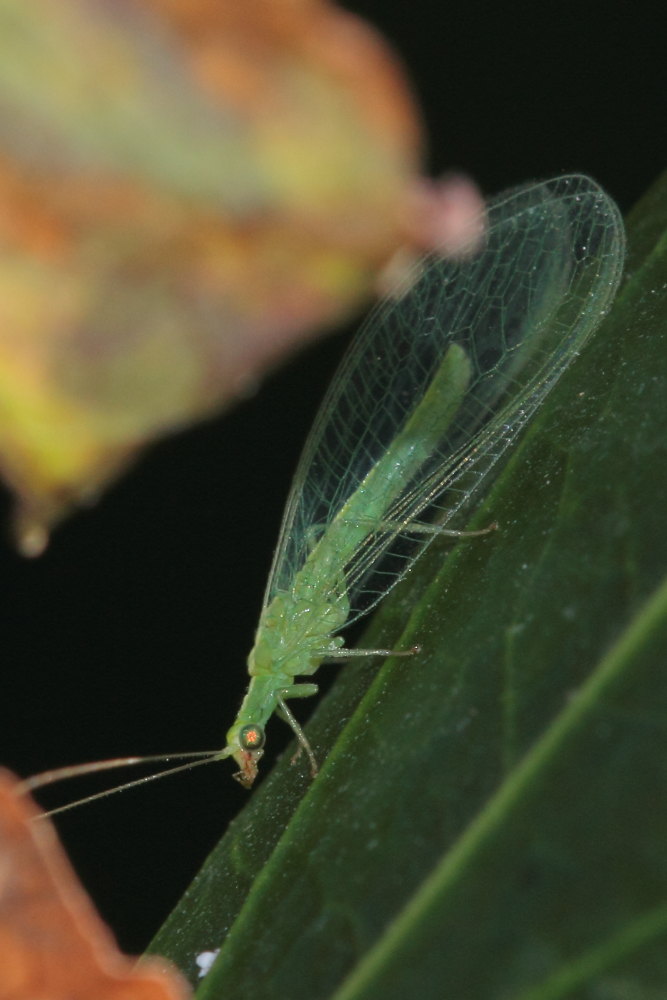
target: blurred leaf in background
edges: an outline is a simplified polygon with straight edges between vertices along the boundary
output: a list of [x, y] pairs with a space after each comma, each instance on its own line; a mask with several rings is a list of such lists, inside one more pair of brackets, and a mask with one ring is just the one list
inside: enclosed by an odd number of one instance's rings
[[474, 186], [462, 179], [436, 186], [419, 179], [422, 141], [418, 116], [397, 60], [374, 30], [323, 0], [123, 0], [111, 4], [83, 0], [0, 0], [0, 468], [18, 499], [14, 529], [23, 553], [39, 554], [52, 527], [76, 504], [89, 502], [153, 439], [205, 416], [251, 390], [259, 375], [292, 346], [342, 319], [367, 297], [398, 248], [442, 243], [455, 251], [481, 204]]
[[176, 970], [160, 960], [139, 964], [121, 953], [74, 872], [52, 825], [25, 793], [19, 780], [3, 767], [0, 771], [0, 997], [4, 1000], [25, 1000], [48, 995], [52, 1000], [87, 997], [103, 1000], [189, 1000], [190, 995], [186, 984]]

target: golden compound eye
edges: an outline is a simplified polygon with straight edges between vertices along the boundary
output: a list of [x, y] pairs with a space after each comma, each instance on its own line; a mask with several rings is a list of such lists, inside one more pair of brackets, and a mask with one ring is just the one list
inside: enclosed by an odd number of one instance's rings
[[238, 739], [240, 745], [242, 749], [247, 751], [258, 750], [262, 748], [265, 742], [265, 733], [261, 726], [254, 724], [250, 724], [242, 727], [239, 732]]

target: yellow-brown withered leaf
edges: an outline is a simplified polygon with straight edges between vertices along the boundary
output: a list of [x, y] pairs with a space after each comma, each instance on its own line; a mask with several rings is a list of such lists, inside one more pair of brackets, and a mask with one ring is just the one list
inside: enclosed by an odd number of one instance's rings
[[[429, 244], [451, 217], [439, 193], [419, 180], [421, 136], [416, 110], [396, 59], [374, 30], [324, 0], [126, 0], [107, 5], [86, 0], [0, 0], [0, 469], [17, 496], [16, 533], [24, 553], [41, 552], [52, 526], [77, 504], [93, 497], [153, 439], [195, 421], [234, 400], [289, 348], [342, 318], [372, 292], [375, 280], [399, 246]], [[475, 192], [468, 186], [471, 210], [479, 208]]]
[[35, 803], [22, 793], [21, 783], [10, 771], [0, 768], [0, 1000], [188, 1000], [192, 995], [188, 985], [171, 963], [159, 958], [144, 959], [138, 963], [120, 952], [114, 940], [79, 881], [51, 823], [43, 817]]

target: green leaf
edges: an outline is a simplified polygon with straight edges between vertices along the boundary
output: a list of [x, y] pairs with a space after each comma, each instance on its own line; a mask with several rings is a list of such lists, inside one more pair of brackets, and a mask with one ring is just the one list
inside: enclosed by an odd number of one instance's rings
[[585, 998], [589, 1000], [657, 1000], [667, 989], [667, 534], [664, 523], [667, 464], [667, 174], [629, 217], [630, 266], [613, 311], [544, 405], [474, 518], [476, 527], [498, 521], [499, 531], [449, 548], [434, 546], [376, 617], [364, 644], [422, 645], [420, 657], [345, 667], [308, 729], [323, 766], [316, 782], [285, 756], [234, 822], [151, 948], [175, 959], [196, 982], [195, 954], [222, 945], [220, 957], [196, 994], [200, 1000], [235, 997], [355, 1000], [441, 1000]]

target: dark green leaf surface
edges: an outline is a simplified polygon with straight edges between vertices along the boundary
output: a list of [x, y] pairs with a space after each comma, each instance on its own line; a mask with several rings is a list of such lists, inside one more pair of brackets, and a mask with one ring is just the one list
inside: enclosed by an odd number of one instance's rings
[[196, 954], [222, 945], [221, 955], [196, 995], [202, 1000], [301, 1000], [406, 1000], [553, 1000], [654, 1000], [667, 996], [667, 529], [667, 177], [634, 211], [629, 222], [630, 266], [612, 313], [545, 403], [475, 517], [476, 527], [498, 520], [499, 531], [449, 548], [434, 546], [379, 614], [363, 644], [422, 645], [420, 657], [346, 667], [316, 714], [308, 733], [324, 765], [315, 783], [285, 758], [251, 798], [153, 944], [153, 949], [173, 957], [196, 982]]

